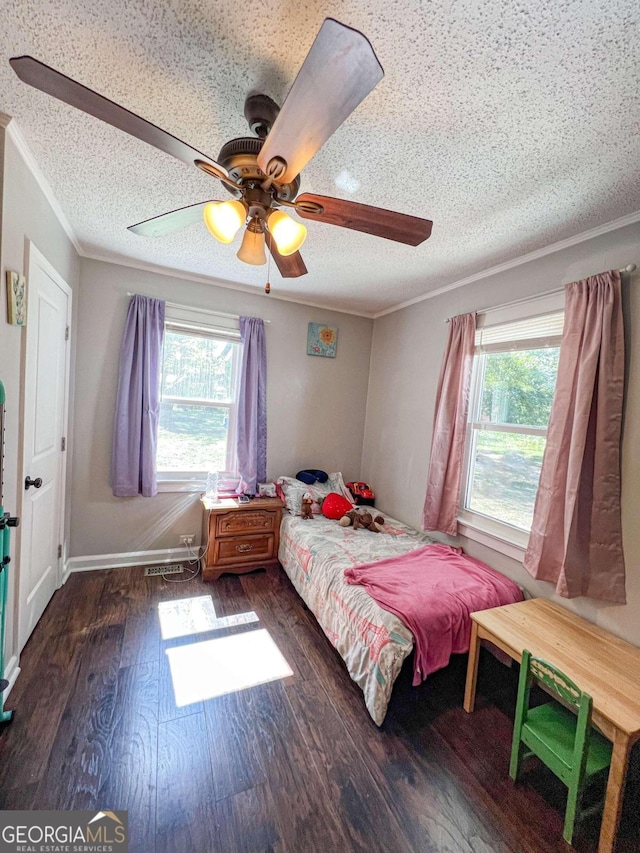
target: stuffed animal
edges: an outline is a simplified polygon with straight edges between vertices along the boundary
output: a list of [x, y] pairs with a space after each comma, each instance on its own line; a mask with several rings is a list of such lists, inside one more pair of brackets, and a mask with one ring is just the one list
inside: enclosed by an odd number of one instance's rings
[[383, 526], [385, 522], [384, 518], [380, 514], [373, 518], [371, 514], [367, 512], [361, 513], [356, 510], [351, 510], [342, 517], [339, 522], [344, 527], [352, 525], [355, 531], [361, 527], [369, 530], [373, 532], [381, 532]]
[[309, 493], [305, 493], [301, 501], [301, 519], [313, 519], [312, 505], [313, 501]]

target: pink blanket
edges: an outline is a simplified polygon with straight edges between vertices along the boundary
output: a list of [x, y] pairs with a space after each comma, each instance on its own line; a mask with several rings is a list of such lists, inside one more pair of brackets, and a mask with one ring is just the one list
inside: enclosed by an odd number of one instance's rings
[[451, 654], [467, 652], [470, 644], [471, 622], [469, 613], [519, 601], [523, 597], [520, 588], [508, 578], [481, 562], [448, 545], [429, 545], [403, 555], [345, 570], [344, 574], [348, 583], [362, 585], [381, 607], [397, 615], [414, 634], [415, 644], [413, 686], [418, 685], [431, 673], [447, 665]]

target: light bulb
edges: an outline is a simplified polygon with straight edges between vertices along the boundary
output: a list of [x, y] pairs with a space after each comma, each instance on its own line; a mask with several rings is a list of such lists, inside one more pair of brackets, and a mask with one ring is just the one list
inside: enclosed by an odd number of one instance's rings
[[220, 203], [211, 203], [206, 205], [203, 212], [204, 221], [210, 233], [219, 241], [226, 244], [231, 243], [240, 227], [244, 224], [246, 217], [246, 211], [244, 205], [237, 200]]
[[242, 261], [248, 264], [255, 265], [263, 265], [266, 263], [265, 244], [265, 236], [263, 231], [257, 232], [247, 227], [240, 248], [236, 256]]
[[279, 253], [283, 256], [288, 256], [294, 253], [301, 247], [305, 240], [307, 233], [306, 227], [293, 219], [287, 214], [280, 210], [275, 210], [269, 215], [268, 224], [269, 230], [276, 244]]

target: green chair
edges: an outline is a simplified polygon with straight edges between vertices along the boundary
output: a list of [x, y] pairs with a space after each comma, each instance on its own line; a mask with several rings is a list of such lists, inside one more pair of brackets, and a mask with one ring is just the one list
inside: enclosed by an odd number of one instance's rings
[[[592, 699], [553, 665], [533, 656], [525, 649], [522, 655], [509, 775], [516, 782], [523, 761], [535, 754], [568, 788], [568, 795], [563, 835], [564, 839], [571, 845], [576, 822], [602, 806], [599, 801], [587, 809], [581, 809], [583, 793], [588, 783], [598, 778], [605, 778], [611, 761], [612, 745], [591, 726]], [[564, 703], [553, 702], [533, 708], [529, 707], [531, 685], [534, 679], [546, 687], [549, 692]], [[566, 705], [575, 710], [577, 714], [567, 709]]]

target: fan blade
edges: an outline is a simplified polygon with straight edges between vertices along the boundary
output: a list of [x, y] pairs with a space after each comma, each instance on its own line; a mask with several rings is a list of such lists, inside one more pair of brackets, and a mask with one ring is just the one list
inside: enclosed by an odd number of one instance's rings
[[9, 61], [17, 76], [24, 82], [125, 132], [165, 152], [189, 165], [193, 165], [196, 159], [209, 161], [227, 177], [228, 173], [211, 158], [160, 128], [52, 68], [29, 56], [13, 57]]
[[[258, 164], [264, 173], [283, 183], [291, 182], [326, 141], [373, 89], [385, 74], [367, 38], [361, 33], [330, 18], [326, 18], [301, 68], [257, 158]], [[276, 168], [270, 173], [269, 164], [274, 159], [285, 163], [285, 170], [280, 174]]]
[[298, 277], [307, 274], [308, 271], [306, 267], [299, 251], [287, 256], [280, 255], [274, 240], [268, 230], [265, 234], [265, 240], [268, 248], [283, 278]]
[[302, 218], [315, 220], [359, 231], [414, 246], [418, 245], [430, 237], [432, 226], [432, 221], [346, 200], [307, 193], [296, 198], [296, 204], [307, 202], [321, 205], [323, 212], [319, 213], [304, 209], [304, 205], [296, 207], [296, 211]]
[[165, 213], [128, 227], [128, 230], [135, 234], [150, 237], [162, 236], [180, 230], [198, 222], [203, 222], [203, 210], [210, 201], [205, 201]]

